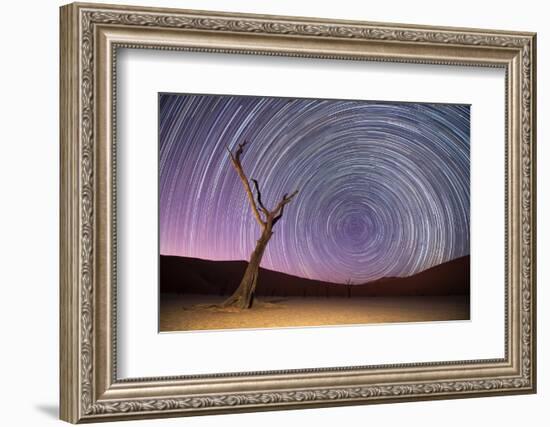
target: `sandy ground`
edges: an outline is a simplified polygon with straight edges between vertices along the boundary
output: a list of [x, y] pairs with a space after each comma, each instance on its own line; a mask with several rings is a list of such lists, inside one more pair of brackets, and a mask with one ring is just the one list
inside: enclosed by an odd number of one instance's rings
[[259, 303], [249, 310], [237, 311], [229, 311], [192, 307], [198, 304], [216, 304], [224, 300], [220, 297], [181, 295], [163, 295], [160, 304], [160, 332], [175, 331], [264, 328], [337, 325], [352, 324], [457, 320], [469, 320], [469, 298], [464, 296], [432, 297], [416, 297], [336, 298], [292, 298], [268, 297], [258, 299]]

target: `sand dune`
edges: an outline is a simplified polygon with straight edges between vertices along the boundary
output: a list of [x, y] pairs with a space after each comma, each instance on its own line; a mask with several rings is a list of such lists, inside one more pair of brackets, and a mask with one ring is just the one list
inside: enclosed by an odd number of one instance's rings
[[[307, 279], [261, 268], [256, 292], [258, 296], [342, 297], [387, 296], [422, 296], [469, 295], [470, 281], [470, 257], [465, 256], [434, 267], [409, 277], [401, 278], [384, 278], [370, 283], [349, 285], [331, 283]], [[246, 261], [216, 261], [170, 256], [160, 256], [160, 290], [162, 294], [167, 293], [212, 295], [229, 295], [236, 289], [247, 265]]]

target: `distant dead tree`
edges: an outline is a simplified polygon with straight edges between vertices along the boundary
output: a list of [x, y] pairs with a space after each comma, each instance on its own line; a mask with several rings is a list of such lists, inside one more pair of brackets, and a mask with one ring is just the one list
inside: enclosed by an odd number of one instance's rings
[[242, 183], [257, 223], [261, 226], [261, 234], [252, 253], [247, 267], [240, 283], [238, 287], [232, 295], [222, 303], [222, 306], [227, 307], [231, 306], [243, 309], [251, 308], [254, 302], [254, 295], [257, 283], [259, 268], [265, 249], [273, 233], [273, 228], [283, 215], [285, 206], [298, 194], [298, 189], [291, 194], [284, 194], [282, 198], [274, 209], [270, 210], [266, 208], [262, 201], [258, 180], [252, 179], [255, 188], [256, 196], [255, 200], [249, 181], [244, 172], [241, 163], [241, 156], [248, 140], [239, 145], [235, 153], [226, 147], [229, 153], [232, 164], [238, 175]]
[[353, 282], [351, 278], [348, 278], [346, 282], [347, 297], [349, 298], [351, 297], [351, 293]]

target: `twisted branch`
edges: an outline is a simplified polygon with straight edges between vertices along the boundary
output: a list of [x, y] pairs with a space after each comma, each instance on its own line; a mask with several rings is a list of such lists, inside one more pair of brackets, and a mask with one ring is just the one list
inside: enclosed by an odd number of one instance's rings
[[253, 179], [252, 180], [252, 181], [254, 184], [256, 191], [257, 201], [259, 206], [263, 213], [267, 216], [269, 215], [269, 211], [268, 210], [263, 204], [261, 198], [261, 194], [257, 180]]
[[271, 213], [274, 216], [282, 215], [282, 211], [283, 211], [285, 205], [289, 203], [298, 193], [298, 190], [295, 190], [292, 194], [288, 195], [289, 194], [285, 194], [282, 199], [276, 207]]
[[251, 207], [256, 220], [261, 227], [265, 227], [266, 223], [262, 219], [259, 211], [254, 200], [254, 197], [250, 187], [250, 185], [242, 167], [240, 160], [245, 145], [249, 142], [245, 141], [244, 143], [239, 144], [238, 148], [234, 154], [226, 147], [230, 155], [231, 161], [241, 180], [249, 201]]
[[[240, 178], [248, 198], [251, 207], [255, 217], [260, 226], [264, 228], [270, 223], [271, 227], [277, 223], [283, 215], [285, 206], [295, 197], [298, 192], [298, 189], [288, 196], [288, 193], [284, 194], [282, 199], [272, 211], [268, 210], [263, 203], [261, 197], [261, 192], [257, 180], [252, 179], [256, 192], [257, 205], [247, 177], [244, 172], [240, 159], [245, 147], [248, 143], [248, 141], [246, 141], [240, 144], [234, 154], [226, 145], [226, 148], [229, 153], [232, 163]], [[266, 219], [265, 222], [262, 218], [260, 211], [265, 215]]]

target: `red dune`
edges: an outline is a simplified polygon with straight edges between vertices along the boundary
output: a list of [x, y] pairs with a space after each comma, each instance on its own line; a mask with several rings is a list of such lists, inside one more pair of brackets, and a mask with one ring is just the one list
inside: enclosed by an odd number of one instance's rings
[[[429, 296], [470, 295], [470, 256], [465, 256], [436, 266], [411, 276], [383, 278], [369, 283], [352, 285], [331, 283], [303, 278], [275, 271], [260, 268], [256, 296], [303, 297], [350, 297]], [[247, 265], [247, 261], [215, 261], [183, 257], [160, 255], [160, 294], [169, 293], [213, 295], [221, 296], [229, 295], [236, 289]]]

